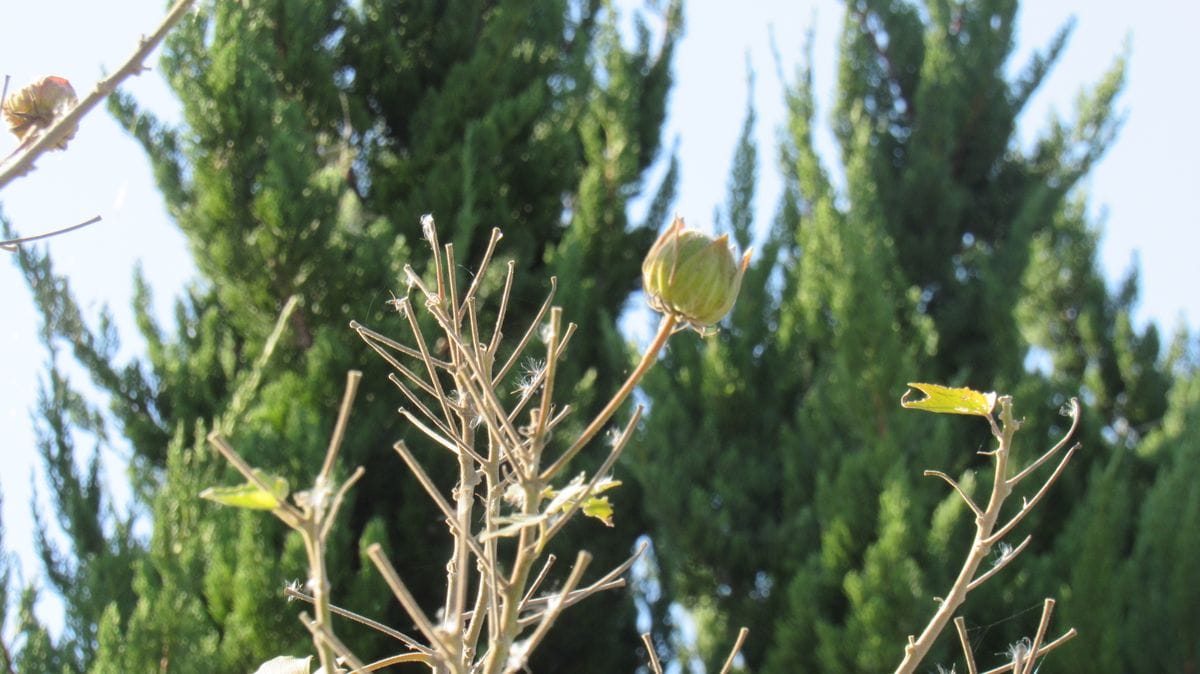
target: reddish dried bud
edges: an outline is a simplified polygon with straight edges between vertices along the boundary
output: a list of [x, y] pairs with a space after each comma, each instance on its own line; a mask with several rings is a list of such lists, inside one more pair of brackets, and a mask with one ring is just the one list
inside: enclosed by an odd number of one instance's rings
[[[23, 88], [3, 102], [3, 114], [10, 131], [23, 143], [34, 138], [49, 128], [64, 114], [76, 105], [78, 100], [74, 90], [67, 79], [56, 76], [47, 76], [36, 82]], [[57, 144], [58, 149], [65, 149], [67, 142], [73, 138], [75, 133], [74, 129]]]
[[715, 238], [693, 229], [685, 229], [683, 220], [677, 216], [672, 224], [657, 240], [647, 255], [642, 265], [644, 286], [650, 304], [655, 310], [673, 315], [701, 330], [716, 324], [727, 315], [734, 305], [750, 256], [749, 252], [738, 262], [729, 244], [727, 234]]

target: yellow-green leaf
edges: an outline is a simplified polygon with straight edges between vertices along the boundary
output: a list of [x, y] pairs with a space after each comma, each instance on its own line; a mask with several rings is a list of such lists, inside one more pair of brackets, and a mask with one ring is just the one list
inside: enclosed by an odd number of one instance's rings
[[[922, 410], [935, 413], [990, 416], [996, 401], [995, 392], [982, 393], [968, 388], [951, 388], [935, 384], [921, 383], [908, 383], [910, 388], [901, 398], [902, 407]], [[913, 388], [926, 396], [917, 400], [912, 400]]]
[[229, 487], [211, 487], [202, 491], [198, 496], [229, 506], [249, 509], [264, 510], [272, 510], [280, 506], [289, 493], [289, 486], [286, 480], [281, 477], [258, 473], [265, 483], [271, 487], [270, 491], [265, 490], [252, 482], [237, 486]]
[[606, 496], [602, 497], [592, 497], [585, 500], [581, 507], [582, 512], [587, 516], [596, 518], [602, 521], [605, 525], [610, 527], [614, 526], [613, 521], [613, 509]]

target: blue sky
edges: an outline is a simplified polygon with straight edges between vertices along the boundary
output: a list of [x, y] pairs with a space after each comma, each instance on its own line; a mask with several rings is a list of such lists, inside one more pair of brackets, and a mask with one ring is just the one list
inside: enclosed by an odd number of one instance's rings
[[[1073, 14], [1080, 20], [1063, 59], [1021, 120], [1020, 137], [1026, 145], [1055, 113], [1070, 119], [1079, 89], [1097, 80], [1130, 39], [1132, 58], [1127, 89], [1121, 101], [1130, 118], [1115, 145], [1084, 186], [1096, 224], [1102, 229], [1101, 263], [1111, 281], [1123, 274], [1138, 255], [1143, 289], [1138, 319], [1156, 321], [1168, 336], [1177, 325], [1200, 325], [1195, 256], [1200, 220], [1192, 199], [1200, 183], [1200, 139], [1191, 129], [1200, 98], [1184, 54], [1200, 17], [1200, 4], [1150, 0], [1135, 4], [1080, 0], [1025, 1], [1018, 19], [1018, 51], [1011, 68], [1017, 69]], [[835, 76], [835, 51], [843, 11], [837, 2], [691, 0], [688, 7], [687, 32], [678, 53], [666, 143], [678, 138], [683, 177], [677, 209], [692, 224], [704, 227], [725, 194], [729, 164], [746, 107], [746, 55], [758, 73], [755, 89], [762, 182], [757, 199], [761, 218], [772, 216], [779, 191], [774, 145], [783, 119], [782, 86], [771, 55], [769, 26], [773, 26], [787, 78], [794, 73], [809, 28], [815, 29], [814, 62], [819, 121], [825, 123]], [[92, 316], [107, 304], [125, 340], [120, 355], [127, 359], [141, 349], [130, 319], [131, 269], [140, 263], [154, 286], [159, 315], [168, 315], [173, 297], [192, 274], [184, 242], [167, 217], [141, 150], [101, 110], [86, 119], [68, 151], [42, 158], [37, 171], [0, 193], [4, 213], [22, 234], [31, 234], [103, 216], [101, 223], [49, 243], [57, 269], [69, 276], [82, 305]], [[124, 0], [118, 5], [77, 0], [44, 0], [38, 3], [8, 3], [3, 12], [8, 30], [0, 44], [0, 73], [13, 77], [10, 91], [48, 73], [68, 77], [82, 96], [105, 71], [115, 70], [165, 12], [161, 0]], [[48, 356], [36, 340], [39, 323], [25, 286], [11, 263], [0, 264], [0, 346], [5, 354], [0, 399], [0, 473], [6, 546], [18, 554], [28, 574], [37, 569], [30, 551], [32, 482], [40, 482], [31, 416], [40, 373]], [[171, 119], [178, 107], [156, 73], [148, 71], [127, 87], [152, 110]], [[104, 461], [110, 476], [123, 475], [120, 448]], [[15, 143], [0, 139], [0, 154], [7, 154]], [[826, 157], [835, 156], [823, 127]], [[68, 367], [76, 384], [84, 385], [83, 375]], [[38, 28], [52, 16], [52, 28]]]

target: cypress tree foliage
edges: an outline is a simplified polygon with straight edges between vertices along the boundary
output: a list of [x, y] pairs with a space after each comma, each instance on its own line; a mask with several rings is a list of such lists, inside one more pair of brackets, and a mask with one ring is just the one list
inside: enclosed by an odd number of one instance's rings
[[[833, 121], [846, 185], [836, 188], [813, 143], [814, 111], [811, 71], [802, 67], [789, 96], [788, 136], [782, 148], [786, 193], [730, 322], [718, 338], [697, 346], [680, 341], [644, 386], [653, 403], [636, 461], [670, 598], [695, 610], [704, 659], [714, 663], [738, 626], [748, 625], [754, 635], [743, 651], [753, 672], [883, 672], [899, 663], [907, 634], [916, 634], [937, 606], [931, 599], [949, 588], [970, 540], [971, 513], [941, 485], [917, 479], [922, 469], [941, 469], [971, 489], [989, 438], [979, 425], [906, 414], [897, 403], [907, 381], [934, 381], [1013, 393], [1024, 425], [1016, 440], [1028, 458], [1055, 442], [1066, 427], [1056, 408], [1077, 394], [1087, 408], [1083, 451], [1022, 530], [1035, 532], [1034, 542], [1011, 567], [971, 596], [966, 612], [977, 654], [994, 654], [1036, 628], [1036, 616], [1023, 613], [1047, 595], [1062, 599], [1055, 624], [1089, 623], [1085, 639], [1130, 638], [1113, 612], [1141, 601], [1129, 577], [1145, 573], [1131, 555], [1150, 523], [1120, 510], [1139, 503], [1170, 466], [1138, 457], [1135, 449], [1163, 420], [1174, 361], [1162, 358], [1154, 326], [1138, 330], [1129, 318], [1136, 298], [1136, 275], [1110, 296], [1097, 265], [1095, 243], [1075, 188], [1110, 143], [1121, 122], [1115, 104], [1124, 79], [1123, 57], [1080, 99], [1074, 122], [1054, 121], [1029, 151], [1017, 147], [1016, 119], [1066, 45], [1070, 24], [1012, 80], [1006, 78], [1017, 2], [912, 3], [865, 0], [848, 4]], [[1084, 671], [1162, 671], [1128, 659], [1118, 645], [1107, 652], [1050, 656]], [[736, 157], [726, 217], [736, 235], [746, 237], [745, 198], [753, 179], [744, 148]], [[960, 655], [953, 637], [942, 640], [926, 664], [949, 664]]]
[[[505, 229], [504, 252], [518, 267], [508, 321], [517, 326], [531, 318], [550, 274], [558, 274], [569, 319], [580, 324], [563, 382], [576, 382], [584, 408], [592, 390], [610, 390], [628, 366], [609, 326], [638, 279], [638, 262], [663, 221], [676, 173], [669, 170], [647, 222], [629, 223], [624, 204], [644, 189], [642, 174], [658, 157], [671, 57], [682, 24], [678, 2], [664, 8], [658, 34], [639, 19], [633, 46], [622, 44], [613, 10], [600, 1], [279, 1], [209, 4], [185, 21], [169, 39], [162, 67], [183, 105], [183, 125], [169, 127], [124, 95], [113, 99], [112, 110], [146, 149], [170, 214], [187, 237], [201, 277], [177, 302], [173, 326], [164, 329], [150, 314], [150, 286], [138, 276], [134, 308], [148, 355], [123, 367], [114, 364], [115, 337], [106, 323], [90, 327], [46, 256], [24, 250], [19, 259], [43, 312], [47, 345], [70, 344], [74, 356], [111, 400], [107, 416], [89, 408], [69, 417], [47, 410], [46, 460], [69, 548], [43, 545], [53, 584], [66, 597], [72, 621], [55, 650], [69, 672], [248, 671], [275, 654], [306, 652], [308, 638], [280, 598], [283, 581], [305, 575], [300, 541], [264, 518], [222, 510], [195, 498], [202, 488], [234, 479], [203, 440], [211, 429], [225, 432], [249, 461], [298, 482], [322, 456], [347, 368], [367, 371], [342, 454], [344, 466], [364, 465], [367, 475], [352, 491], [330, 547], [335, 603], [393, 625], [407, 626], [362, 552], [372, 543], [381, 543], [422, 600], [437, 599], [450, 549], [438, 516], [412, 485], [395, 483], [400, 466], [389, 446], [402, 437], [418, 448], [394, 412], [401, 398], [346, 324], [352, 317], [386, 332], [400, 325], [385, 305], [388, 291], [404, 292], [401, 268], [411, 261], [421, 274], [418, 215], [433, 211], [459, 259], [477, 259], [494, 225]], [[635, 668], [637, 642], [629, 599], [615, 592], [592, 609], [612, 622], [552, 633], [533, 666], [540, 671], [621, 671]], [[71, 465], [70, 434], [82, 430], [106, 446], [119, 435], [129, 444], [135, 501], [152, 522], [149, 540], [136, 540], [99, 491], [96, 471], [79, 474]], [[271, 361], [252, 369], [281, 306], [294, 293], [303, 299]], [[395, 651], [380, 635], [349, 625], [340, 633], [365, 658]], [[589, 549], [621, 558], [640, 529], [634, 520]], [[98, 577], [111, 564], [124, 570]]]
[[[34, 586], [28, 585], [22, 589], [15, 586], [20, 581], [14, 577], [14, 568], [10, 555], [0, 551], [0, 671], [12, 674], [19, 672], [36, 671], [54, 672], [63, 671], [63, 657], [53, 644], [47, 630], [39, 623], [33, 613], [33, 607], [37, 600], [37, 592]], [[17, 600], [13, 603], [11, 594], [15, 588], [20, 590]], [[2, 544], [4, 531], [0, 524], [0, 544]], [[15, 608], [15, 621], [10, 619]]]
[[[1153, 484], [1145, 491], [1135, 522], [1137, 529], [1132, 555], [1122, 580], [1130, 611], [1130, 629], [1121, 642], [1124, 668], [1142, 671], [1193, 671], [1200, 667], [1200, 646], [1194, 638], [1173, 638], [1170, 632], [1178, 627], [1181, 635], [1192, 633], [1200, 622], [1200, 600], [1194, 580], [1200, 573], [1200, 558], [1197, 537], [1184, 534], [1200, 523], [1200, 487], [1195, 478], [1196, 461], [1200, 458], [1200, 436], [1196, 433], [1200, 420], [1200, 380], [1193, 357], [1171, 390], [1169, 407], [1161, 427], [1154, 430], [1138, 448], [1138, 454], [1147, 457], [1159, 465]], [[1156, 625], [1171, 625], [1171, 630], [1154, 629]]]

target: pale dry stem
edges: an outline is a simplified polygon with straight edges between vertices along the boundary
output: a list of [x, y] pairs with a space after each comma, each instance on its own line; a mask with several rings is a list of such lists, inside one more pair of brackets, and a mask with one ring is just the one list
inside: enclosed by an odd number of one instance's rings
[[963, 650], [967, 668], [967, 674], [979, 674], [970, 643], [966, 627], [965, 619], [960, 616], [956, 616], [953, 621]]
[[376, 543], [368, 547], [367, 554], [395, 596], [419, 630], [431, 644], [434, 644], [434, 658], [441, 661], [446, 665], [452, 667], [457, 663], [447, 661], [447, 655], [454, 651], [444, 641], [441, 633], [420, 606], [393, 566], [383, 553], [380, 545]]
[[[359, 614], [334, 605], [330, 603], [330, 610], [334, 614], [361, 624], [399, 641], [414, 650], [427, 656], [433, 653], [430, 649], [411, 637], [395, 629]], [[285, 596], [291, 599], [297, 599], [311, 603], [315, 600], [312, 596], [301, 591], [295, 587], [289, 586], [284, 589]]]
[[647, 632], [640, 635], [646, 648], [652, 673], [655, 674], [663, 674], [663, 669], [656, 652], [651, 633]]
[[740, 629], [734, 645], [729, 654], [720, 671], [720, 674], [728, 674], [731, 670], [736, 658], [742, 647], [749, 633], [749, 629], [745, 627], [740, 628]]

